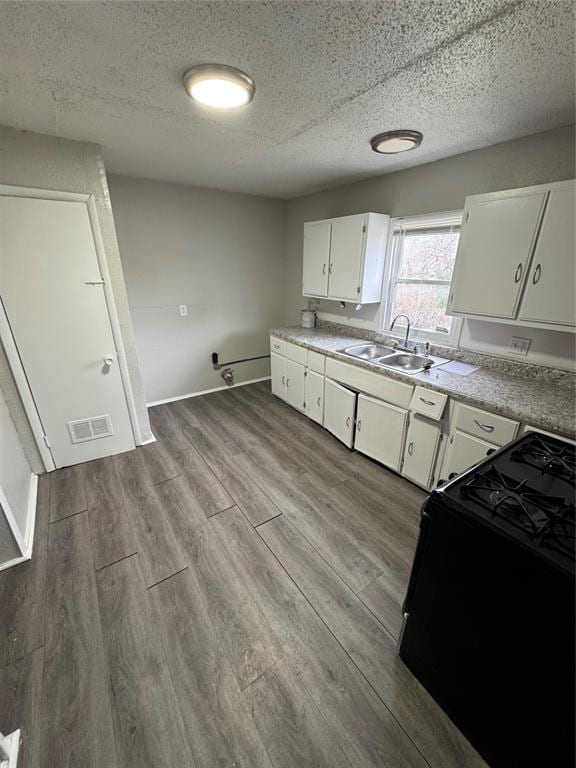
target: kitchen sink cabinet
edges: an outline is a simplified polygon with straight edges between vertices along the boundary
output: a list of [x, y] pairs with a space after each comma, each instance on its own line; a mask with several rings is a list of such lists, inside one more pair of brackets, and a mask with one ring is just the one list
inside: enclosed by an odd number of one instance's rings
[[325, 382], [324, 393], [324, 427], [349, 448], [354, 445], [354, 428], [357, 394], [327, 378]]
[[385, 402], [360, 394], [358, 398], [356, 432], [354, 447], [360, 452], [376, 460], [395, 471], [400, 471], [402, 461], [408, 416], [408, 411]]
[[479, 438], [465, 433], [455, 429], [450, 436], [439, 479], [445, 481], [449, 479], [451, 475], [460, 473], [469, 468], [483, 459], [493, 450], [497, 450], [498, 446]]
[[306, 404], [306, 413], [311, 419], [322, 425], [324, 420], [324, 390], [325, 382], [324, 375], [313, 371], [309, 368], [307, 372], [306, 383], [306, 394], [305, 398]]
[[575, 181], [569, 181], [467, 197], [447, 309], [448, 314], [466, 316], [536, 327], [570, 330], [576, 328], [576, 314], [574, 298], [575, 266], [574, 254], [575, 246], [574, 223]]
[[389, 217], [383, 214], [367, 213], [324, 220], [304, 223], [303, 262], [303, 296], [355, 302], [359, 304], [380, 302]]
[[412, 414], [406, 438], [406, 448], [404, 452], [404, 460], [402, 468], [402, 474], [419, 485], [428, 489], [433, 485], [436, 461], [441, 435], [441, 424], [417, 414]]

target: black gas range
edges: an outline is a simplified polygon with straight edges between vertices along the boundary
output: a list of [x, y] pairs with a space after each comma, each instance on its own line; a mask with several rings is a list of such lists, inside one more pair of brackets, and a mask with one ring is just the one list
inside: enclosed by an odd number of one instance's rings
[[540, 433], [527, 433], [432, 493], [423, 505], [419, 540], [404, 607], [405, 618], [399, 655], [493, 768], [574, 766], [575, 550], [575, 446]]

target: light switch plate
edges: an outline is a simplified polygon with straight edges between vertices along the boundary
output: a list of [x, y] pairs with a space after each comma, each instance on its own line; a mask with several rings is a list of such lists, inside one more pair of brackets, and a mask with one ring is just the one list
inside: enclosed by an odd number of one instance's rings
[[179, 310], [180, 316], [182, 316], [183, 317], [188, 315], [188, 308], [186, 304], [181, 304], [183, 305], [179, 305]]
[[510, 343], [509, 347], [509, 351], [514, 354], [519, 355], [526, 356], [530, 347], [531, 342], [531, 338], [516, 337], [512, 337]]

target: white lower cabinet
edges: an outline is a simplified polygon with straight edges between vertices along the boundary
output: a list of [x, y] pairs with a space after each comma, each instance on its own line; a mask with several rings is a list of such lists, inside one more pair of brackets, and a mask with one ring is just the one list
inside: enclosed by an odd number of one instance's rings
[[354, 446], [358, 451], [399, 472], [401, 466], [408, 416], [408, 411], [379, 400], [374, 399], [361, 394], [358, 399], [356, 436]]
[[311, 419], [322, 425], [324, 420], [324, 375], [314, 372], [309, 367], [306, 379], [306, 413]]
[[271, 386], [272, 394], [286, 401], [286, 358], [282, 355], [271, 352]]
[[290, 359], [286, 359], [286, 399], [289, 404], [301, 411], [305, 411], [305, 390], [306, 370], [305, 366]]
[[486, 457], [490, 451], [497, 450], [497, 446], [481, 439], [456, 430], [451, 434], [449, 444], [447, 448], [440, 479], [444, 480], [448, 480], [453, 473], [459, 474]]
[[432, 421], [416, 414], [412, 414], [406, 439], [406, 449], [404, 453], [404, 460], [402, 474], [423, 487], [430, 488], [432, 484], [435, 465], [441, 434], [441, 425], [437, 422]]
[[327, 378], [325, 382], [324, 393], [324, 427], [348, 447], [352, 447], [354, 440], [354, 425], [357, 394]]

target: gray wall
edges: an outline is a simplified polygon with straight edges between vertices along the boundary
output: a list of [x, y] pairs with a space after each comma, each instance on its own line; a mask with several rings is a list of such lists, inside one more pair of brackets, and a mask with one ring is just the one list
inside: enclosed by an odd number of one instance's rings
[[[144, 440], [151, 436], [136, 346], [128, 306], [113, 216], [109, 198], [106, 175], [99, 147], [94, 144], [77, 142], [0, 126], [0, 183], [28, 187], [86, 193], [94, 195], [101, 230], [113, 288], [142, 435]], [[19, 399], [4, 355], [0, 353], [0, 386], [4, 393], [11, 414], [32, 467], [36, 473], [44, 470], [24, 411]]]
[[[292, 200], [287, 203], [285, 304], [287, 323], [299, 322], [299, 311], [306, 305], [301, 293], [302, 273], [302, 225], [307, 221], [369, 211], [387, 213], [393, 216], [422, 214], [462, 208], [468, 195], [562, 180], [575, 177], [574, 125], [455, 156], [425, 165], [378, 177]], [[501, 355], [506, 355], [510, 336], [514, 334], [533, 339], [528, 359], [545, 364], [567, 366], [574, 357], [574, 338], [572, 334], [535, 330], [479, 321], [464, 321], [460, 346]], [[368, 305], [356, 313], [350, 307], [342, 311], [335, 302], [322, 301], [320, 305], [321, 317], [376, 330], [378, 321], [378, 305]]]
[[[224, 386], [219, 373], [213, 370], [210, 355], [215, 350], [223, 361], [268, 354], [268, 327], [283, 323], [284, 241], [284, 202], [276, 200], [174, 184], [110, 175], [109, 182], [129, 301], [140, 357], [148, 403]], [[269, 376], [269, 360], [234, 365], [237, 382]], [[179, 308], [184, 303], [188, 308], [188, 317], [180, 317]]]

